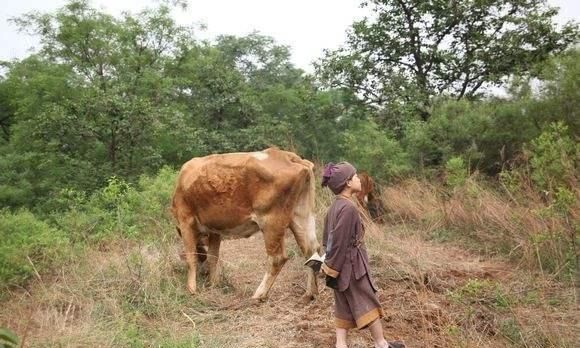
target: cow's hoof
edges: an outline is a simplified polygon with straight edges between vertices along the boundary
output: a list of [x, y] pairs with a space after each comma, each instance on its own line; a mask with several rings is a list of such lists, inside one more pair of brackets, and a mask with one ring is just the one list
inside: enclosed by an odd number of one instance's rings
[[315, 300], [316, 298], [316, 296], [311, 294], [306, 294], [302, 296], [301, 295], [300, 302], [302, 304], [307, 304]]
[[209, 276], [209, 269], [206, 263], [203, 263], [197, 267], [198, 274], [205, 277]]
[[260, 297], [262, 298], [258, 298], [254, 299], [254, 303], [257, 304], [261, 304], [265, 303], [268, 299], [267, 297]]
[[252, 300], [253, 300], [258, 303], [262, 303], [266, 301], [268, 298], [267, 296], [261, 295], [254, 295], [253, 297], [252, 295]]
[[222, 287], [223, 283], [222, 285], [221, 279], [209, 279], [209, 281], [208, 282], [210, 287], [214, 288], [218, 288]]

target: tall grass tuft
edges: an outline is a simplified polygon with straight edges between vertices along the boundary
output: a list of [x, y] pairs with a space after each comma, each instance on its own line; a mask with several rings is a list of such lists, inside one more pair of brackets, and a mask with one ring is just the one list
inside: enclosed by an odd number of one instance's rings
[[520, 190], [517, 196], [494, 188], [474, 174], [463, 183], [451, 189], [445, 186], [415, 179], [411, 179], [383, 189], [382, 196], [387, 212], [387, 220], [393, 224], [411, 224], [418, 227], [430, 237], [439, 237], [449, 239], [458, 238], [468, 242], [470, 246], [490, 254], [506, 255], [531, 269], [535, 269], [555, 275], [572, 275], [578, 268], [577, 259], [578, 217], [580, 210], [580, 192], [577, 188], [565, 212], [560, 211], [555, 203], [547, 203], [543, 195], [532, 190]]

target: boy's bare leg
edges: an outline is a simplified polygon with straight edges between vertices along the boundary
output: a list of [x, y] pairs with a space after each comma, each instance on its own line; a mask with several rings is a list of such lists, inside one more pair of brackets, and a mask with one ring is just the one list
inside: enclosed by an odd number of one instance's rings
[[347, 348], [347, 329], [340, 328], [336, 328], [336, 348]]
[[370, 332], [374, 342], [375, 348], [388, 348], [389, 346], [386, 340], [384, 339], [382, 325], [380, 319], [376, 319], [373, 323], [369, 325]]

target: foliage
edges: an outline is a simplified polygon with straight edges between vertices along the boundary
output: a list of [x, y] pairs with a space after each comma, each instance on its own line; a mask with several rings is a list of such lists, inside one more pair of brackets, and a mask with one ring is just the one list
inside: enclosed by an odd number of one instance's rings
[[73, 0], [54, 13], [29, 13], [13, 20], [22, 30], [40, 37], [41, 49], [24, 59], [6, 64], [6, 77], [0, 80], [0, 123], [3, 133], [0, 151], [7, 155], [0, 162], [6, 189], [0, 197], [0, 202], [10, 207], [26, 206], [45, 213], [64, 209], [53, 198], [66, 189], [90, 192], [106, 184], [107, 178], [114, 176], [134, 184], [140, 175], [154, 173], [164, 165], [178, 166], [193, 157], [220, 152], [252, 151], [274, 146], [294, 150], [310, 158], [327, 158], [341, 154], [333, 139], [356, 118], [365, 112], [349, 91], [321, 91], [311, 78], [291, 64], [289, 48], [276, 43], [272, 38], [255, 33], [242, 37], [222, 36], [212, 43], [195, 40], [193, 27], [180, 26], [172, 19], [170, 8], [163, 4], [136, 14], [126, 13], [119, 17], [111, 16], [91, 6], [87, 0]]
[[87, 197], [80, 192], [69, 190], [61, 192], [61, 199], [69, 204], [69, 211], [53, 215], [53, 221], [63, 230], [68, 232], [74, 241], [94, 243], [107, 239], [119, 237], [126, 238], [144, 238], [150, 235], [165, 234], [166, 229], [170, 229], [168, 211], [176, 174], [174, 170], [164, 166], [155, 177], [142, 176], [135, 186], [117, 177], [110, 177], [106, 186]]
[[350, 160], [358, 168], [367, 170], [373, 177], [381, 179], [388, 179], [406, 174], [410, 169], [407, 159], [407, 156], [400, 144], [394, 139], [380, 130], [374, 122], [360, 122], [354, 127], [343, 134], [344, 138], [344, 156]]
[[438, 165], [446, 162], [450, 157], [464, 155], [468, 160], [469, 164], [477, 165], [484, 156], [482, 149], [486, 141], [485, 136], [492, 120], [489, 109], [486, 105], [473, 105], [465, 101], [443, 101], [434, 108], [433, 114], [429, 122], [417, 121], [408, 123], [405, 130], [405, 137], [404, 141], [412, 157], [418, 165]]
[[545, 0], [510, 1], [504, 0], [472, 1], [468, 0], [434, 1], [371, 0], [362, 2], [362, 6], [371, 8], [372, 16], [354, 23], [348, 34], [346, 46], [335, 51], [327, 51], [325, 58], [319, 63], [318, 72], [330, 86], [343, 86], [357, 92], [365, 102], [379, 108], [400, 110], [402, 105], [415, 108], [423, 120], [427, 120], [431, 113], [430, 107], [434, 96], [448, 95], [458, 99], [476, 97], [483, 85], [502, 85], [504, 78], [512, 74], [532, 71], [534, 65], [547, 59], [551, 54], [564, 51], [578, 40], [578, 26], [570, 22], [560, 29], [551, 24], [558, 11], [548, 6]]
[[[574, 135], [577, 129], [575, 87], [578, 52], [572, 51], [545, 61], [548, 54], [563, 49], [576, 30], [572, 23], [560, 31], [547, 27], [555, 13], [537, 0], [511, 4], [493, 0], [484, 11], [484, 4], [463, 2], [403, 3], [391, 1], [372, 1], [377, 19], [355, 23], [345, 53], [358, 52], [351, 61], [326, 59], [317, 77], [324, 81], [338, 64], [345, 68], [343, 78], [352, 73], [363, 80], [388, 68], [389, 61], [372, 66], [367, 77], [363, 60], [399, 56], [402, 62], [430, 68], [423, 88], [403, 65], [384, 81], [373, 77], [372, 81], [406, 97], [389, 100], [384, 107], [369, 106], [370, 94], [346, 83], [328, 90], [290, 62], [290, 48], [256, 32], [243, 37], [220, 36], [213, 42], [195, 40], [195, 28], [177, 25], [166, 2], [155, 8], [115, 17], [93, 7], [85, 0], [73, 0], [54, 13], [29, 13], [13, 20], [22, 30], [40, 36], [40, 50], [21, 60], [4, 64], [6, 74], [0, 81], [0, 123], [3, 139], [0, 143], [0, 204], [13, 209], [23, 206], [43, 215], [68, 210], [63, 194], [70, 190], [90, 196], [113, 176], [135, 186], [141, 175], [155, 173], [165, 165], [176, 167], [195, 156], [222, 152], [255, 151], [274, 145], [319, 162], [347, 158], [382, 180], [444, 165], [451, 157], [463, 157], [468, 170], [479, 169], [494, 175], [521, 153], [522, 145], [537, 137], [550, 122], [562, 120]], [[450, 65], [476, 68], [486, 75], [467, 83], [478, 83], [479, 78], [495, 83], [503, 75], [520, 72], [513, 80], [511, 100], [466, 101], [453, 97], [455, 82], [449, 82], [448, 92], [436, 89], [451, 75], [460, 80], [466, 76], [453, 75]], [[392, 47], [385, 51], [383, 43], [365, 40], [396, 31], [422, 40], [425, 61], [420, 64], [409, 57], [419, 48], [399, 43], [406, 36], [385, 36]], [[537, 60], [546, 63], [532, 70], [543, 79], [540, 98], [534, 98], [526, 73]], [[480, 38], [475, 33], [483, 21], [491, 19], [494, 26], [503, 28], [496, 42], [485, 31]], [[406, 31], [404, 12], [393, 10], [407, 5], [419, 31]], [[456, 47], [437, 47], [426, 38], [445, 37], [458, 41]], [[513, 50], [497, 50], [489, 72], [478, 65], [491, 64], [491, 48], [506, 42], [514, 45]], [[366, 42], [369, 53], [380, 50], [366, 57], [356, 50]], [[525, 54], [518, 45], [527, 42], [535, 49]], [[395, 20], [388, 30], [379, 25], [389, 18]], [[457, 19], [448, 7], [464, 9]], [[545, 41], [538, 42], [537, 34], [544, 29]], [[517, 56], [522, 66], [506, 63]], [[470, 31], [460, 34], [466, 23], [471, 23]], [[437, 21], [429, 20], [431, 14], [441, 14]], [[466, 52], [466, 44], [474, 44], [472, 52]], [[428, 109], [421, 100], [428, 95]], [[501, 12], [516, 12], [497, 18]]]
[[18, 337], [11, 331], [10, 330], [3, 327], [0, 327], [0, 348], [10, 348], [17, 347], [18, 343]]
[[[580, 61], [580, 51], [574, 50], [553, 59], [543, 67], [543, 75], [545, 79], [537, 83], [540, 87], [535, 97], [529, 81], [513, 81], [510, 91], [511, 95], [509, 99], [495, 98], [476, 102], [463, 100], [458, 101], [442, 98], [433, 103], [431, 116], [428, 121], [407, 121], [404, 126], [404, 131], [401, 141], [407, 151], [414, 166], [421, 170], [427, 167], [440, 166], [453, 156], [462, 156], [470, 169], [479, 169], [489, 174], [496, 175], [505, 167], [509, 167], [531, 155], [524, 148], [555, 122], [561, 122], [569, 139], [578, 134], [578, 126], [576, 109], [580, 108], [574, 95], [578, 90], [570, 80], [578, 80], [580, 73], [575, 62]], [[565, 100], [560, 95], [568, 96]]]
[[540, 76], [542, 82], [541, 89], [541, 97], [537, 105], [532, 111], [537, 122], [541, 124], [547, 124], [562, 121], [569, 129], [570, 134], [576, 135], [580, 134], [580, 88], [578, 88], [578, 83], [580, 75], [580, 49], [576, 48], [566, 52], [562, 55], [556, 56], [538, 66], [541, 71]]
[[539, 189], [553, 193], [559, 188], [571, 187], [576, 181], [575, 175], [577, 174], [578, 166], [577, 162], [580, 155], [580, 145], [574, 142], [568, 134], [568, 127], [561, 122], [552, 125], [537, 138], [532, 141], [531, 148], [531, 157], [530, 164], [532, 168], [532, 178]]
[[[48, 151], [66, 154], [74, 158], [89, 158], [103, 166], [111, 174], [132, 175], [138, 174], [146, 164], [154, 169], [159, 165], [159, 152], [150, 145], [158, 126], [157, 116], [165, 114], [164, 102], [167, 94], [164, 66], [176, 43], [185, 38], [188, 32], [185, 28], [177, 26], [171, 18], [168, 7], [161, 6], [156, 10], [147, 10], [135, 16], [126, 15], [122, 18], [115, 18], [91, 8], [86, 1], [71, 1], [55, 14], [29, 14], [14, 20], [20, 27], [40, 35], [42, 44], [39, 54], [14, 65], [10, 71], [7, 81], [22, 98], [17, 99], [19, 122], [25, 126], [14, 130], [14, 138], [43, 140], [29, 145], [36, 151], [47, 143], [51, 145]], [[28, 147], [23, 142], [20, 147]]]
[[467, 178], [468, 173], [464, 162], [461, 157], [454, 157], [449, 159], [446, 163], [445, 167], [447, 176], [446, 181], [449, 186], [453, 188], [458, 187], [464, 184]]
[[[14, 115], [14, 111], [10, 104], [11, 96], [10, 92], [6, 83], [4, 83], [4, 78], [0, 76], [0, 145], [7, 143], [10, 137], [10, 128]], [[0, 62], [0, 68], [2, 68], [2, 64]]]
[[2, 241], [0, 249], [0, 291], [5, 291], [8, 287], [19, 285], [40, 272], [44, 272], [64, 261], [67, 253], [68, 239], [63, 231], [50, 226], [45, 222], [40, 220], [28, 211], [24, 210], [13, 213], [2, 209], [0, 213], [0, 237]]

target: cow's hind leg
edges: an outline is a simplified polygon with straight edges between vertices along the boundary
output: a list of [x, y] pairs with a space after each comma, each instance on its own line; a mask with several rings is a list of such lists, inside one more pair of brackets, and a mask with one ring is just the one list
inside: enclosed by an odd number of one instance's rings
[[277, 276], [288, 259], [285, 248], [284, 241], [285, 228], [276, 227], [278, 228], [264, 228], [263, 232], [266, 250], [268, 256], [267, 269], [263, 279], [261, 283], [252, 297], [258, 299], [262, 300], [267, 298], [269, 290], [270, 290]]
[[193, 218], [179, 218], [179, 227], [184, 245], [184, 257], [188, 267], [187, 284], [187, 288], [191, 294], [196, 294], [196, 282], [197, 252], [197, 232], [193, 225]]
[[209, 280], [211, 285], [218, 285], [220, 277], [219, 257], [219, 253], [221, 241], [221, 237], [219, 234], [209, 233], [209, 244], [207, 257], [207, 261], [209, 268]]

